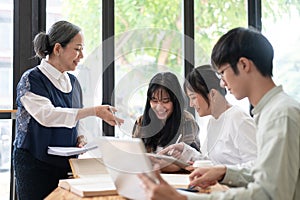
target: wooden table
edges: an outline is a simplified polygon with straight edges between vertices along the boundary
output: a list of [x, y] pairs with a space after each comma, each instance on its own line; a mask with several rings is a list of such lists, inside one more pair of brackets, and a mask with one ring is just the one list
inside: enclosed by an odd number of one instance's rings
[[[44, 199], [47, 200], [126, 200], [126, 198], [116, 195], [105, 196], [89, 197], [80, 197], [70, 192], [59, 187], [58, 187]], [[228, 188], [228, 187], [224, 185], [217, 184], [213, 186], [212, 185], [210, 192], [223, 191], [227, 190]], [[202, 193], [206, 193], [208, 191], [199, 191]]]
[[59, 187], [58, 187], [44, 199], [47, 200], [125, 200], [127, 199], [120, 196], [116, 195], [91, 197], [81, 197], [66, 190]]

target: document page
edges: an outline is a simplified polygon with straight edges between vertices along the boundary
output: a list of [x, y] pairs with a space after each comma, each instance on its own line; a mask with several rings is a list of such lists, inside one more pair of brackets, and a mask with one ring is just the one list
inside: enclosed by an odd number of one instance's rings
[[73, 158], [69, 159], [69, 160], [73, 175], [76, 178], [81, 177], [79, 178], [93, 176], [101, 174], [108, 174], [108, 171], [107, 171], [102, 159], [100, 158], [86, 158], [82, 159]]
[[85, 146], [81, 148], [79, 147], [53, 147], [49, 146], [48, 149], [48, 154], [56, 155], [61, 156], [67, 156], [78, 155], [86, 152], [90, 150], [92, 150], [98, 148], [95, 144], [94, 146]]

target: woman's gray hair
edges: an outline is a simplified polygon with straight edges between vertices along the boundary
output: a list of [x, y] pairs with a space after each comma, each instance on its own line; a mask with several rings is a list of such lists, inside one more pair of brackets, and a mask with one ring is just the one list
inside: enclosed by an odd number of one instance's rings
[[59, 21], [55, 23], [54, 23], [48, 31], [48, 33], [42, 32], [38, 33], [35, 37], [33, 41], [34, 49], [36, 56], [40, 58], [44, 58], [52, 53], [55, 44], [58, 43], [63, 47], [65, 47], [81, 30], [79, 27], [69, 22], [65, 21]]

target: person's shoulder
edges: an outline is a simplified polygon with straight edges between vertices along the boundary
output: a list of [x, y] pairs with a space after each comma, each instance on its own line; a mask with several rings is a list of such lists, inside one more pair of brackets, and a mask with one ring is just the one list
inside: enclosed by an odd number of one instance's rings
[[[298, 101], [297, 100], [286, 93], [284, 92], [280, 92], [282, 93], [279, 93], [276, 99], [279, 102], [283, 105], [285, 106], [283, 107], [300, 107], [300, 102]], [[285, 104], [284, 104], [281, 102], [285, 102]]]
[[81, 90], [81, 86], [80, 82], [75, 75], [71, 74], [72, 73], [67, 72], [67, 74], [73, 87], [78, 88], [80, 90]]
[[254, 125], [254, 119], [251, 117], [250, 112], [250, 108], [248, 113], [244, 109], [237, 105], [233, 105], [232, 107], [227, 110], [226, 117], [229, 117], [231, 119], [232, 123], [236, 123], [234, 124], [245, 122], [252, 122]]
[[67, 72], [68, 76], [71, 78], [75, 78], [76, 80], [76, 76], [69, 72]]
[[277, 86], [271, 89], [259, 100], [258, 104], [254, 107], [255, 112], [262, 112], [267, 113], [271, 112], [282, 111], [291, 108], [295, 108], [299, 107], [299, 102], [298, 102], [284, 91], [282, 86], [280, 85], [281, 86]]
[[237, 117], [243, 115], [248, 115], [242, 108], [237, 105], [235, 105], [231, 106], [226, 112], [229, 114], [231, 114], [229, 115], [233, 117], [235, 116]]
[[194, 115], [188, 111], [184, 110], [183, 115], [183, 120], [188, 121], [192, 121], [196, 123], [196, 121]]
[[25, 71], [22, 75], [22, 78], [20, 79], [28, 79], [28, 77], [38, 77], [42, 75], [40, 69], [39, 71], [38, 67], [32, 67], [34, 68], [30, 68]]
[[295, 99], [284, 92], [280, 93], [279, 93], [275, 100], [273, 101], [278, 103], [274, 103], [275, 105], [275, 111], [273, 106], [274, 113], [275, 112], [277, 112], [278, 116], [283, 115], [287, 115], [296, 117], [300, 118], [300, 103]]
[[265, 94], [266, 97], [260, 101], [257, 107], [260, 109], [264, 110], [266, 112], [283, 112], [287, 110], [294, 109], [299, 110], [300, 106], [300, 103], [294, 98], [289, 95], [283, 90], [282, 86], [277, 86], [277, 87], [273, 89], [266, 95]]
[[68, 72], [67, 73], [68, 75], [71, 80], [72, 81], [73, 81], [77, 80], [76, 76]]
[[34, 67], [27, 69], [23, 74], [23, 76], [26, 75], [33, 73], [38, 73], [41, 71], [37, 68], [39, 67]]

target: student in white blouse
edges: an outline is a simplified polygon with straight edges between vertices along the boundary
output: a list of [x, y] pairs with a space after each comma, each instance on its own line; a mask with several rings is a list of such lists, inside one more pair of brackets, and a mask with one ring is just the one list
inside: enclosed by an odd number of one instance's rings
[[210, 159], [214, 165], [219, 164], [243, 166], [251, 166], [256, 158], [257, 154], [256, 139], [256, 130], [254, 121], [250, 115], [237, 106], [233, 106], [229, 104], [225, 97], [226, 93], [226, 89], [221, 87], [219, 83], [220, 82], [216, 74], [212, 69], [210, 65], [204, 65], [194, 69], [188, 74], [184, 83], [184, 89], [186, 94], [190, 100], [190, 106], [193, 107], [200, 117], [211, 115], [207, 128], [207, 136], [201, 148], [201, 153], [182, 143], [171, 145], [158, 153], [163, 154], [169, 154], [171, 151], [173, 156], [185, 162], [206, 159]]

